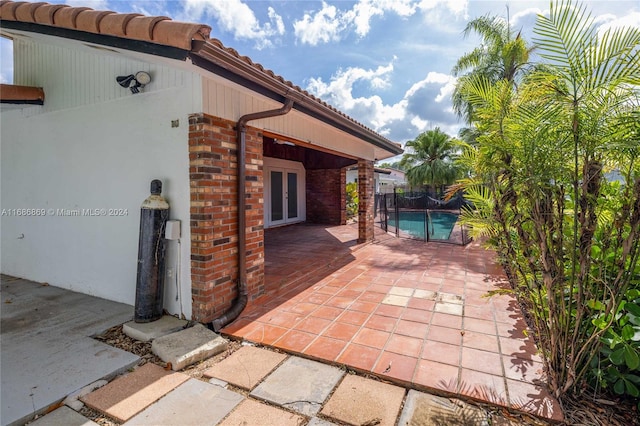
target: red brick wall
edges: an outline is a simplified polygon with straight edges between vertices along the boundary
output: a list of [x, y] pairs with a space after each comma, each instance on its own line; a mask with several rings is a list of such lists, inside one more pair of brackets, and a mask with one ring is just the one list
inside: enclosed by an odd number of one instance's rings
[[[237, 214], [237, 159], [235, 123], [204, 114], [193, 114], [189, 120], [189, 143], [191, 202], [191, 253], [192, 319], [201, 322], [209, 322], [219, 316], [230, 307], [237, 294], [236, 288], [238, 275], [237, 259], [238, 241]], [[262, 135], [255, 129], [248, 127], [246, 134], [247, 223], [246, 238], [247, 260], [247, 283], [250, 299], [257, 298], [264, 290], [263, 210], [262, 203], [263, 186], [262, 171]]]
[[322, 169], [318, 170], [306, 170], [306, 222], [313, 223], [335, 225], [342, 225], [346, 224], [346, 193], [345, 189], [346, 181], [346, 174], [345, 169]]
[[359, 204], [358, 221], [359, 234], [358, 241], [360, 243], [371, 241], [374, 239], [374, 204], [375, 200], [374, 195], [374, 167], [373, 162], [365, 160], [359, 160], [358, 163]]

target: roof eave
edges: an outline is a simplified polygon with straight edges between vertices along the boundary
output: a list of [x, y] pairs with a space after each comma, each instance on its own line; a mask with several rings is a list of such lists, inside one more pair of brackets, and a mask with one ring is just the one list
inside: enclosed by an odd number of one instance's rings
[[[357, 123], [345, 115], [313, 98], [304, 94], [300, 88], [294, 86], [280, 78], [272, 76], [241, 57], [237, 57], [209, 42], [198, 52], [191, 56], [192, 62], [196, 65], [222, 76], [279, 102], [284, 102], [284, 99], [291, 99], [295, 102], [293, 108], [307, 115], [320, 120], [376, 146], [394, 155], [403, 154], [403, 148]], [[234, 80], [233, 75], [238, 76]]]

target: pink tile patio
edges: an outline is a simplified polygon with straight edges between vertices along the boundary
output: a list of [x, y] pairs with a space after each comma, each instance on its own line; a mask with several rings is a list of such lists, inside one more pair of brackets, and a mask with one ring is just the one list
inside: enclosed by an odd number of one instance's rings
[[558, 403], [539, 385], [544, 379], [541, 359], [532, 340], [525, 331], [527, 327], [515, 298], [500, 291], [488, 298], [489, 292], [509, 288], [501, 268], [495, 263], [495, 254], [474, 242], [465, 246], [397, 239], [376, 229], [376, 240], [373, 244], [356, 245], [357, 230], [356, 226], [326, 227], [311, 224], [266, 230], [265, 235], [265, 295], [251, 302], [238, 320], [223, 329], [224, 334], [334, 364], [343, 365], [361, 372], [375, 374], [390, 381], [412, 388], [479, 400], [549, 418], [560, 419], [562, 415]]

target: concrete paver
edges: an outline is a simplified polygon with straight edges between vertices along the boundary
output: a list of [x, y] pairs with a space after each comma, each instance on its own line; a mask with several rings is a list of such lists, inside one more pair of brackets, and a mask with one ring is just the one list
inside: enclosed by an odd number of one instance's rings
[[88, 406], [102, 412], [122, 422], [126, 421], [146, 408], [151, 404], [179, 385], [188, 380], [189, 376], [179, 373], [170, 372], [157, 365], [148, 363], [129, 374], [119, 377], [107, 385], [80, 399]]
[[244, 399], [242, 395], [196, 379], [190, 379], [177, 387], [155, 403], [151, 405], [124, 424], [128, 426], [136, 425], [145, 426], [151, 425], [158, 426], [173, 426], [177, 425], [186, 426], [192, 425], [197, 426], [205, 424], [216, 425]]
[[326, 399], [344, 374], [341, 369], [307, 359], [293, 357], [288, 359], [249, 394], [253, 397], [269, 401], [304, 414], [311, 416], [317, 413]]
[[282, 362], [286, 359], [287, 355], [251, 346], [244, 346], [227, 358], [204, 372], [205, 377], [220, 379], [242, 389], [251, 390], [268, 374]]
[[86, 418], [70, 408], [63, 406], [29, 424], [31, 426], [98, 426], [98, 424]]
[[480, 425], [487, 425], [492, 424], [486, 413], [482, 410], [458, 400], [454, 400], [416, 391], [417, 390], [410, 390], [407, 396], [400, 418], [398, 422], [398, 426], [407, 426], [411, 425], [432, 426], [446, 425], [455, 426]]
[[394, 426], [405, 394], [405, 389], [400, 387], [352, 375], [347, 375], [323, 408], [321, 414], [337, 421], [355, 425], [372, 424], [383, 426]]
[[178, 371], [194, 363], [209, 358], [227, 349], [228, 341], [201, 324], [196, 324], [195, 326], [187, 329], [157, 338], [152, 343], [152, 351], [165, 362], [170, 363], [173, 370]]
[[131, 320], [123, 325], [123, 332], [128, 336], [139, 341], [146, 342], [184, 329], [189, 322], [169, 315], [165, 315], [156, 321], [145, 323], [137, 323]]
[[272, 426], [297, 426], [303, 424], [306, 419], [302, 416], [271, 406], [252, 400], [245, 400], [225, 419], [218, 426], [236, 426], [249, 425]]

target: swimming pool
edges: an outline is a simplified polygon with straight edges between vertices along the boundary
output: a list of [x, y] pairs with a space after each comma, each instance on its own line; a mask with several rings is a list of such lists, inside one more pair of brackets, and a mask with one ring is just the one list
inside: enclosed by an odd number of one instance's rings
[[[427, 215], [425, 211], [399, 211], [399, 230], [415, 238], [426, 240], [425, 235], [425, 215], [430, 219], [428, 226], [428, 239], [445, 241], [449, 239], [459, 215], [455, 213], [432, 211]], [[388, 220], [388, 227], [396, 227], [396, 220], [391, 214]]]

